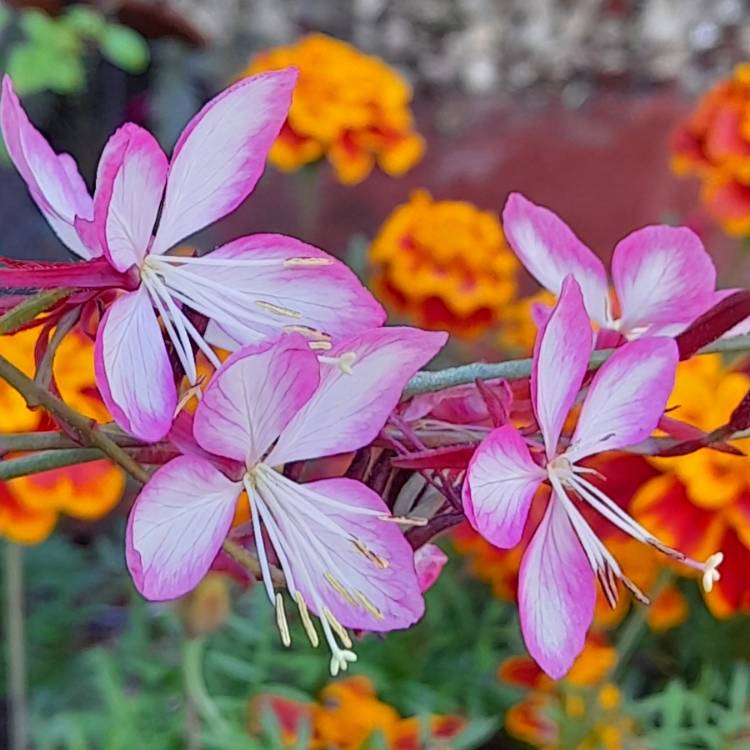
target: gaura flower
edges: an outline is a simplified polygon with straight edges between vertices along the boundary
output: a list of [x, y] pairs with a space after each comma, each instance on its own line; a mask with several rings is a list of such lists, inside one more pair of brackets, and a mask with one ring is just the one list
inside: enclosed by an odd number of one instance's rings
[[[76, 254], [92, 260], [90, 264], [63, 264], [48, 281], [51, 286], [112, 287], [126, 290], [106, 311], [96, 336], [97, 381], [105, 403], [120, 426], [144, 440], [156, 441], [168, 433], [177, 404], [177, 389], [159, 320], [163, 325], [190, 384], [197, 384], [194, 343], [216, 368], [220, 363], [210, 344], [232, 350], [288, 330], [303, 332], [318, 348], [329, 348], [331, 337], [353, 334], [384, 323], [384, 311], [344, 265], [318, 249], [287, 236], [267, 234], [242, 237], [199, 258], [167, 254], [179, 241], [233, 211], [253, 189], [263, 171], [266, 155], [286, 116], [297, 73], [289, 69], [242, 80], [210, 101], [186, 126], [169, 161], [152, 135], [131, 122], [121, 127], [107, 142], [99, 163], [95, 196], [91, 200], [70, 156], [55, 154], [24, 113], [7, 75], [4, 79], [0, 118], [8, 151], [38, 206], [62, 241]], [[39, 287], [49, 277], [33, 271], [15, 281], [16, 286]], [[204, 336], [186, 310], [191, 309], [211, 321]], [[0, 287], [19, 274], [13, 269], [0, 272]]]
[[470, 463], [464, 488], [464, 510], [469, 521], [487, 540], [501, 548], [511, 548], [520, 542], [533, 497], [541, 482], [548, 482], [552, 490], [546, 511], [524, 555], [519, 574], [518, 595], [522, 632], [530, 654], [553, 679], [564, 675], [583, 646], [594, 612], [595, 596], [594, 571], [612, 607], [617, 604], [617, 578], [641, 600], [648, 601], [622, 571], [618, 563], [591, 528], [569, 493], [573, 493], [624, 532], [703, 573], [704, 588], [710, 589], [717, 578], [721, 555], [712, 555], [704, 565], [661, 543], [584, 475], [589, 472], [579, 461], [605, 450], [615, 450], [644, 440], [657, 426], [673, 383], [678, 354], [674, 340], [664, 337], [645, 337], [622, 346], [597, 372], [591, 383], [570, 441], [561, 440], [562, 427], [584, 381], [593, 347], [589, 318], [578, 283], [570, 276], [562, 284], [559, 300], [537, 340], [534, 353], [531, 386], [533, 407], [544, 445], [528, 444], [516, 427], [508, 424], [493, 431], [480, 445]]
[[601, 329], [617, 332], [628, 340], [643, 335], [675, 335], [715, 303], [716, 272], [712, 261], [697, 235], [686, 227], [649, 226], [636, 230], [618, 242], [612, 256], [612, 279], [616, 300], [612, 300], [603, 263], [573, 232], [561, 219], [548, 209], [534, 204], [518, 193], [511, 193], [503, 210], [503, 226], [510, 245], [527, 270], [546, 289], [558, 296], [565, 276], [572, 275], [580, 285], [588, 317]]
[[374, 286], [379, 297], [395, 310], [406, 314], [421, 327], [447, 329], [457, 335], [474, 338], [501, 320], [505, 306], [513, 300], [517, 288], [516, 279], [518, 264], [506, 243], [497, 216], [464, 201], [435, 201], [427, 191], [419, 190], [412, 194], [409, 202], [396, 208], [381, 227], [370, 248], [369, 257], [374, 267]]
[[[61, 513], [84, 521], [101, 518], [114, 508], [122, 497], [125, 481], [122, 471], [105, 460], [52, 470], [0, 482], [0, 534], [17, 543], [36, 544], [45, 540], [52, 532]], [[109, 421], [110, 417], [96, 394], [94, 376], [93, 343], [76, 329], [60, 342], [54, 362], [53, 374], [58, 388], [66, 402], [87, 416], [101, 422]], [[22, 397], [9, 385], [0, 379], [0, 433], [41, 431], [55, 428], [54, 422], [42, 411], [28, 409]], [[0, 337], [0, 353], [31, 377], [35, 371], [34, 352], [38, 331], [25, 330], [14, 334]]]
[[[127, 562], [138, 590], [151, 600], [173, 599], [192, 589], [205, 575], [228, 533], [239, 495], [246, 490], [251, 509], [254, 537], [268, 598], [275, 608], [283, 643], [291, 641], [281, 594], [275, 592], [269, 565], [269, 546], [285, 575], [288, 593], [296, 603], [310, 641], [317, 646], [319, 638], [308, 611], [317, 615], [332, 654], [331, 670], [334, 675], [355, 658], [345, 627], [378, 632], [407, 627], [421, 617], [423, 604], [411, 548], [395, 524], [388, 522], [389, 508], [371, 489], [356, 481], [341, 477], [299, 484], [284, 476], [277, 468], [293, 461], [302, 461], [358, 449], [374, 439], [397, 402], [408, 378], [434, 355], [445, 342], [445, 335], [404, 328], [380, 328], [342, 342], [322, 364], [301, 336], [291, 333], [274, 342], [249, 345], [236, 352], [212, 378], [196, 411], [194, 422], [195, 449], [160, 468], [140, 493], [130, 516], [127, 537]], [[229, 476], [219, 469], [228, 461], [236, 466]]]
[[299, 81], [288, 116], [270, 153], [270, 161], [281, 169], [292, 171], [326, 157], [335, 169], [339, 181], [345, 184], [356, 184], [367, 177], [377, 162], [381, 169], [393, 177], [403, 175], [421, 159], [425, 147], [423, 138], [415, 132], [409, 105], [412, 94], [409, 86], [395, 71], [378, 58], [366, 55], [344, 42], [319, 33], [306, 36], [293, 45], [269, 50], [255, 56], [244, 74], [251, 74], [295, 66], [299, 71]]

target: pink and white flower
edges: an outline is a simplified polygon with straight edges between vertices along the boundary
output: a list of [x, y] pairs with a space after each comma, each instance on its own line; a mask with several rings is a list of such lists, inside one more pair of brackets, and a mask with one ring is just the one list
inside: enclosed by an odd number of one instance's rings
[[[422, 616], [423, 603], [411, 549], [381, 498], [362, 483], [344, 477], [298, 484], [279, 471], [284, 464], [353, 451], [371, 442], [379, 433], [408, 379], [442, 347], [447, 336], [406, 328], [379, 328], [347, 340], [331, 350], [331, 363], [319, 361], [303, 336], [288, 333], [278, 340], [249, 345], [236, 352], [213, 377], [195, 413], [193, 432], [196, 445], [186, 454], [160, 468], [142, 490], [130, 515], [127, 536], [127, 562], [138, 590], [150, 600], [170, 600], [192, 590], [205, 575], [230, 530], [238, 499], [244, 489], [250, 504], [255, 542], [268, 598], [276, 610], [277, 622], [285, 645], [291, 641], [281, 594], [275, 590], [271, 570], [271, 552], [284, 573], [288, 593], [298, 606], [300, 617], [313, 646], [320, 640], [308, 612], [316, 614], [332, 654], [331, 670], [334, 675], [355, 659], [346, 627], [379, 632], [408, 627]], [[227, 462], [236, 464], [237, 471], [225, 473]]]
[[698, 235], [688, 228], [662, 225], [647, 226], [630, 233], [616, 245], [612, 258], [612, 279], [617, 305], [613, 305], [606, 271], [602, 262], [557, 215], [548, 209], [533, 203], [520, 194], [511, 193], [503, 210], [503, 228], [510, 245], [528, 271], [544, 287], [558, 296], [565, 276], [572, 275], [581, 287], [586, 310], [591, 320], [601, 329], [617, 332], [628, 340], [643, 335], [676, 335], [715, 303], [716, 270]]
[[647, 601], [625, 574], [582, 515], [578, 500], [593, 508], [622, 531], [701, 572], [707, 590], [718, 577], [719, 552], [702, 565], [665, 546], [584, 476], [591, 471], [578, 462], [601, 451], [619, 449], [642, 441], [656, 428], [672, 388], [679, 351], [673, 339], [665, 337], [643, 337], [623, 345], [605, 363], [590, 382], [573, 435], [567, 440], [561, 438], [563, 426], [584, 382], [593, 346], [589, 317], [578, 282], [569, 275], [562, 284], [559, 300], [536, 340], [531, 381], [533, 410], [541, 432], [542, 444], [527, 441], [513, 425], [505, 425], [488, 434], [474, 455], [468, 468], [463, 497], [466, 516], [475, 529], [491, 543], [505, 549], [520, 543], [533, 497], [543, 481], [549, 484], [552, 490], [546, 511], [526, 551], [520, 569], [518, 598], [522, 630], [530, 654], [551, 677], [558, 678], [565, 674], [583, 647], [595, 607], [595, 572], [611, 605], [617, 603], [617, 578], [641, 600]]
[[[253, 190], [264, 169], [267, 154], [287, 115], [297, 72], [288, 68], [243, 79], [214, 98], [189, 122], [175, 145], [170, 162], [152, 135], [131, 122], [118, 129], [105, 146], [98, 168], [96, 190], [92, 200], [69, 154], [56, 154], [27, 118], [7, 76], [3, 80], [0, 121], [8, 151], [42, 213], [63, 242], [86, 263], [63, 264], [57, 276], [19, 278], [17, 269], [0, 273], [0, 286], [13, 286], [76, 285], [86, 288], [114, 287], [126, 290], [108, 309], [98, 331], [96, 349], [97, 381], [107, 406], [121, 427], [144, 440], [160, 440], [169, 430], [177, 403], [177, 390], [161, 328], [160, 320], [192, 385], [197, 382], [194, 346], [216, 366], [220, 365], [211, 344], [232, 349], [289, 331], [303, 333], [315, 348], [329, 349], [333, 340], [383, 325], [385, 312], [345, 265], [316, 248], [284, 235], [265, 234], [243, 237], [198, 258], [167, 253], [185, 238], [233, 211]], [[204, 336], [186, 313], [189, 308], [210, 320]]]

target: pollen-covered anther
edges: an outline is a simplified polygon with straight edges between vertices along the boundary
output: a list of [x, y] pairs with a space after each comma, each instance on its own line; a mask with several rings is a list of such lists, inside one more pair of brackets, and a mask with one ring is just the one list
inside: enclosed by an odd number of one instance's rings
[[384, 616], [383, 612], [373, 604], [367, 596], [358, 590], [355, 595], [357, 599], [368, 612], [374, 617], [379, 620], [383, 620]]
[[265, 311], [278, 315], [297, 319], [303, 317], [300, 312], [269, 302], [261, 300], [256, 300], [255, 305]]
[[311, 645], [316, 649], [319, 645], [319, 637], [317, 631], [309, 614], [307, 606], [301, 593], [297, 591], [294, 597], [298, 607], [302, 623]]
[[387, 569], [390, 565], [389, 561], [371, 550], [359, 539], [352, 539], [352, 543], [356, 550], [371, 562], [381, 569]]
[[341, 641], [347, 649], [352, 649], [353, 644], [349, 635], [346, 630], [332, 613], [329, 608], [325, 607], [323, 609], [323, 615], [335, 632], [339, 637]]
[[351, 351], [343, 354], [337, 357], [321, 356], [317, 359], [322, 363], [338, 367], [341, 371], [343, 373], [347, 375], [353, 375], [353, 366], [356, 360], [357, 356], [356, 352]]
[[321, 257], [297, 257], [284, 260], [282, 264], [285, 267], [309, 267], [328, 266], [333, 264], [333, 259]]
[[323, 331], [312, 327], [300, 324], [292, 324], [284, 326], [284, 330], [291, 333], [299, 333], [313, 339], [327, 342], [331, 340], [331, 336]]
[[713, 590], [714, 583], [720, 579], [720, 574], [717, 567], [723, 562], [724, 556], [722, 552], [717, 552], [709, 557], [704, 564], [703, 568], [702, 585], [705, 592], [709, 593]]
[[288, 648], [291, 644], [291, 637], [284, 607], [283, 599], [281, 594], [277, 593], [275, 599], [276, 621], [283, 645]]
[[401, 516], [381, 515], [383, 516], [378, 516], [378, 520], [391, 522], [407, 526], [426, 526], [429, 520], [425, 518]]
[[324, 575], [325, 579], [334, 590], [338, 594], [351, 606], [357, 606], [357, 603], [355, 599], [344, 586], [341, 582], [330, 573], [326, 572]]
[[311, 350], [316, 351], [330, 351], [332, 348], [332, 344], [327, 341], [313, 341], [308, 344]]

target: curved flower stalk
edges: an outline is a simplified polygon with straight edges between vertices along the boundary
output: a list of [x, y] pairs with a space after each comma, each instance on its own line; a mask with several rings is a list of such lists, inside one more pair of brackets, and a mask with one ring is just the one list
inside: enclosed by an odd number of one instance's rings
[[617, 603], [617, 578], [642, 602], [648, 600], [623, 573], [618, 563], [590, 527], [573, 496], [592, 508], [622, 531], [702, 573], [704, 589], [710, 590], [719, 575], [716, 569], [722, 558], [719, 552], [701, 564], [663, 544], [585, 477], [592, 471], [578, 462], [603, 451], [620, 449], [645, 439], [655, 428], [663, 412], [673, 384], [678, 355], [675, 341], [666, 337], [644, 337], [622, 346], [600, 369], [591, 382], [570, 443], [560, 442], [563, 425], [583, 383], [593, 345], [589, 320], [579, 284], [570, 275], [564, 280], [558, 302], [537, 338], [531, 382], [532, 406], [544, 440], [542, 445], [527, 441], [513, 425], [505, 425], [491, 432], [474, 454], [468, 469], [463, 498], [466, 517], [480, 534], [497, 547], [512, 548], [520, 542], [535, 492], [544, 481], [553, 489], [546, 511], [524, 555], [519, 577], [519, 606], [522, 630], [529, 652], [548, 674], [556, 679], [565, 674], [580, 651], [593, 616], [595, 599], [594, 571], [612, 607]]
[[[333, 340], [381, 325], [385, 318], [382, 308], [343, 264], [316, 248], [289, 237], [268, 234], [243, 237], [198, 258], [167, 254], [179, 241], [230, 213], [250, 194], [262, 173], [268, 152], [287, 114], [297, 74], [292, 68], [244, 79], [211, 100], [185, 127], [169, 161], [152, 135], [132, 122], [119, 128], [106, 144], [99, 163], [95, 195], [91, 199], [70, 155], [56, 153], [27, 119], [8, 77], [4, 77], [0, 119], [8, 150], [38, 207], [63, 242], [75, 253], [90, 262], [37, 271], [0, 270], [0, 286], [79, 286], [85, 288], [119, 288], [125, 291], [108, 309], [96, 334], [97, 381], [105, 401], [120, 426], [143, 440], [156, 441], [168, 434], [177, 403], [177, 391], [159, 320], [163, 325], [190, 384], [198, 383], [194, 351], [199, 348], [214, 366], [220, 365], [211, 344], [233, 349], [291, 330], [304, 334], [315, 349], [329, 349]], [[187, 313], [188, 308], [209, 319], [209, 328], [203, 333]]]
[[[676, 335], [715, 303], [716, 270], [713, 263], [697, 235], [687, 227], [649, 226], [636, 230], [621, 240], [614, 249], [612, 260], [612, 280], [617, 303], [613, 305], [606, 271], [602, 262], [557, 215], [548, 209], [534, 204], [519, 193], [511, 193], [503, 210], [503, 228], [510, 245], [527, 270], [546, 289], [558, 296], [566, 275], [572, 275], [581, 287], [586, 310], [590, 318], [600, 329], [618, 333], [626, 339], [634, 339], [646, 333], [650, 335]], [[540, 323], [549, 313], [546, 307], [537, 304], [535, 316]]]
[[[290, 333], [276, 341], [249, 345], [236, 352], [214, 376], [197, 408], [193, 428], [195, 444], [181, 446], [189, 454], [176, 458], [157, 471], [138, 496], [130, 516], [127, 535], [127, 562], [138, 590], [150, 600], [173, 599], [193, 589], [205, 575], [230, 530], [238, 499], [245, 490], [250, 504], [254, 537], [268, 598], [274, 607], [283, 643], [289, 646], [290, 638], [282, 595], [274, 589], [269, 565], [271, 551], [284, 573], [286, 584], [312, 645], [317, 646], [320, 638], [308, 613], [316, 614], [332, 654], [331, 670], [334, 675], [356, 659], [346, 627], [380, 632], [410, 626], [422, 616], [423, 603], [412, 551], [381, 498], [364, 484], [344, 477], [299, 484], [284, 476], [277, 468], [289, 462], [312, 459], [352, 451], [370, 443], [379, 433], [409, 377], [441, 348], [447, 336], [406, 328], [380, 328], [345, 341], [332, 350], [331, 360], [319, 361], [302, 336]], [[224, 473], [227, 462], [237, 470]]]

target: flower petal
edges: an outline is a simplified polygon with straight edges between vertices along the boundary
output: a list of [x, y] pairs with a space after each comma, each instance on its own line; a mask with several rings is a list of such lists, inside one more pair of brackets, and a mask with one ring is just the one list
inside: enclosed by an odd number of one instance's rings
[[169, 432], [177, 402], [177, 396], [173, 373], [158, 321], [152, 307], [147, 291], [143, 287], [136, 291], [122, 295], [109, 307], [98, 328], [95, 350], [95, 365], [97, 385], [107, 407], [119, 425], [131, 434], [145, 441], [159, 441]]
[[674, 383], [675, 371], [679, 356], [677, 346], [673, 339], [664, 337], [645, 337], [624, 345], [615, 352], [595, 375], [582, 408], [571, 444], [565, 454], [574, 462], [600, 451], [618, 449], [640, 442], [651, 434], [662, 415]]
[[130, 514], [126, 538], [126, 556], [128, 567], [137, 589], [147, 599], [159, 601], [177, 598], [193, 589], [208, 571], [229, 531], [242, 485], [231, 481], [207, 461], [191, 456], [181, 456], [161, 467], [146, 484], [136, 500]]
[[592, 332], [579, 286], [573, 276], [565, 278], [557, 304], [537, 337], [535, 344], [531, 377], [531, 392], [534, 411], [543, 436], [548, 459], [553, 459], [564, 422], [584, 379], [593, 347]]
[[648, 226], [631, 233], [617, 244], [612, 259], [612, 273], [614, 285], [621, 307], [621, 329], [625, 331], [644, 326], [664, 326], [677, 323], [686, 325], [711, 307], [716, 283], [716, 268], [698, 236], [687, 227]]
[[26, 183], [33, 200], [61, 241], [74, 253], [85, 259], [96, 257], [100, 254], [86, 246], [79, 236], [74, 226], [75, 216], [91, 219], [93, 215], [93, 202], [72, 158], [67, 154], [56, 154], [42, 135], [30, 122], [13, 88], [11, 78], [6, 75], [3, 79], [0, 103], [0, 125], [8, 154]]
[[[323, 614], [316, 602], [328, 607], [343, 626], [377, 632], [409, 627], [423, 615], [424, 605], [411, 547], [396, 524], [381, 519], [376, 515], [357, 513], [357, 509], [369, 509], [389, 516], [389, 509], [377, 494], [360, 482], [346, 478], [327, 479], [301, 485], [277, 474], [272, 486], [262, 483], [262, 493], [267, 506], [273, 507], [284, 541], [284, 550], [291, 566], [296, 588], [301, 592], [309, 608], [319, 616]], [[331, 576], [345, 588], [355, 601], [347, 601], [330, 582]], [[376, 613], [363, 604], [358, 593], [373, 607]], [[326, 500], [333, 501], [336, 506], [327, 505]]]
[[586, 308], [592, 320], [601, 325], [605, 323], [608, 300], [608, 285], [606, 271], [601, 261], [573, 232], [558, 216], [548, 209], [533, 203], [520, 194], [514, 192], [508, 197], [503, 213], [503, 229], [512, 248], [528, 271], [543, 286], [554, 294], [559, 294], [565, 277], [572, 274], [581, 288]]
[[463, 502], [465, 515], [473, 527], [485, 538], [497, 547], [508, 549], [517, 545], [521, 539], [533, 497], [539, 485], [546, 475], [543, 469], [534, 462], [523, 438], [513, 425], [505, 425], [492, 431], [482, 442], [472, 457], [463, 487]]
[[336, 365], [322, 364], [320, 384], [313, 396], [284, 429], [268, 460], [271, 465], [331, 455], [357, 449], [373, 440], [381, 430], [391, 412], [395, 407], [408, 380], [441, 349], [448, 335], [441, 332], [429, 332], [407, 327], [388, 327], [372, 330], [342, 342], [327, 354], [334, 358], [354, 353], [350, 375]]
[[[257, 340], [259, 334], [266, 336], [266, 329], [277, 330], [288, 326], [309, 328], [337, 339], [382, 326], [386, 316], [382, 307], [345, 264], [315, 247], [290, 237], [273, 234], [260, 234], [240, 238], [205, 255], [206, 266], [199, 262], [184, 267], [184, 271], [201, 275], [192, 283], [201, 285], [202, 280], [225, 288], [233, 294], [233, 306], [239, 305], [235, 322], [217, 314], [207, 335], [208, 340], [232, 350]], [[313, 258], [328, 265], [311, 265], [295, 264], [294, 260]], [[237, 259], [237, 265], [210, 265], [217, 259]], [[252, 318], [261, 319], [265, 325], [253, 330]], [[215, 328], [217, 323], [229, 341], [218, 337]], [[269, 265], [253, 265], [253, 262], [278, 261]]]
[[194, 432], [197, 441], [206, 451], [252, 465], [261, 458], [288, 423], [310, 398], [319, 383], [319, 363], [303, 337], [290, 333], [276, 341], [246, 346], [238, 351], [215, 373], [195, 413]]
[[116, 269], [123, 272], [144, 259], [151, 237], [163, 193], [168, 165], [167, 158], [152, 135], [133, 123], [127, 123], [112, 135], [105, 146], [98, 166], [96, 191], [94, 199], [94, 221], [89, 224], [89, 228], [107, 258]]
[[414, 560], [420, 589], [423, 593], [435, 584], [448, 560], [448, 557], [442, 549], [436, 545], [428, 542], [414, 552]]
[[520, 566], [518, 591], [521, 626], [524, 639], [530, 654], [550, 677], [558, 680], [568, 671], [585, 644], [586, 633], [592, 621], [596, 596], [595, 581], [587, 558], [561, 503], [552, 497], [544, 516], [531, 541]]
[[286, 118], [297, 77], [296, 69], [288, 68], [246, 78], [231, 86], [206, 104], [188, 124], [177, 141], [170, 166], [163, 210], [152, 251], [157, 254], [163, 253], [182, 239], [216, 221], [232, 211], [251, 193], [263, 171], [267, 155]]

